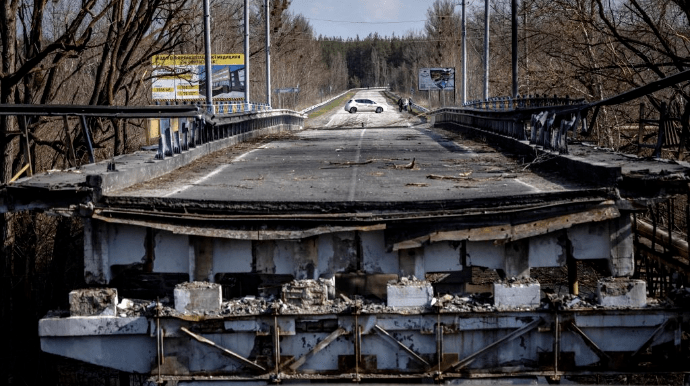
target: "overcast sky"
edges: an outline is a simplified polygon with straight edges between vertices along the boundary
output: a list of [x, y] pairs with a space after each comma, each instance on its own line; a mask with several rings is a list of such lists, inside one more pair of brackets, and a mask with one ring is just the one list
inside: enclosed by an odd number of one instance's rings
[[314, 30], [315, 37], [322, 35], [326, 37], [333, 37], [354, 38], [357, 34], [362, 39], [375, 31], [380, 35], [390, 37], [394, 32], [396, 36], [401, 36], [410, 31], [423, 31], [427, 10], [434, 0], [292, 0], [290, 9], [293, 14], [300, 14], [307, 18]]

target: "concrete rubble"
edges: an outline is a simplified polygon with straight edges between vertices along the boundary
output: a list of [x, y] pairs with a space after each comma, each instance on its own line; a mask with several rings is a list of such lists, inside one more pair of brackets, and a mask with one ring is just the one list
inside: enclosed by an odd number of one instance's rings
[[[644, 305], [625, 303], [603, 305], [595, 295], [581, 296], [537, 292], [538, 300], [534, 302], [535, 290], [540, 285], [536, 280], [528, 278], [510, 279], [495, 283], [496, 288], [523, 290], [528, 287], [529, 302], [518, 301], [514, 304], [496, 303], [495, 294], [488, 292], [469, 294], [434, 294], [430, 283], [413, 277], [403, 277], [399, 280], [389, 282], [389, 288], [396, 290], [404, 288], [424, 294], [423, 302], [416, 299], [411, 303], [407, 297], [405, 305], [391, 305], [391, 298], [385, 301], [371, 297], [350, 296], [340, 293], [334, 297], [333, 280], [295, 280], [283, 285], [280, 295], [254, 296], [225, 300], [220, 299], [220, 285], [206, 282], [184, 283], [177, 288], [175, 303], [167, 298], [160, 299], [160, 308], [155, 301], [122, 299], [116, 307], [101, 307], [100, 315], [110, 315], [123, 317], [144, 316], [152, 317], [156, 316], [169, 317], [202, 316], [206, 318], [218, 318], [244, 316], [313, 314], [317, 315], [351, 313], [374, 314], [378, 313], [407, 314], [436, 312], [447, 313], [545, 310], [619, 309], [642, 307], [654, 307], [665, 308], [673, 305], [690, 303], [690, 291], [685, 289], [675, 291], [671, 298], [664, 301], [655, 300], [645, 301]], [[100, 290], [82, 290], [81, 302], [75, 304], [89, 304], [85, 299], [94, 299], [94, 292], [103, 291], [103, 295], [117, 292], [116, 291]], [[610, 292], [611, 283], [621, 284], [621, 279], [606, 279], [601, 281], [607, 285], [605, 290]], [[181, 302], [187, 301], [187, 307], [194, 302], [201, 308], [180, 308]], [[75, 317], [76, 308], [69, 313]], [[631, 280], [627, 279], [626, 283], [630, 284]], [[76, 301], [77, 297], [70, 297]]]

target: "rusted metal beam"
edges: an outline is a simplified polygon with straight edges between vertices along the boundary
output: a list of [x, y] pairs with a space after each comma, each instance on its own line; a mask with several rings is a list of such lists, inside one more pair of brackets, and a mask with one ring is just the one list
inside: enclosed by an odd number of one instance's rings
[[642, 346], [631, 355], [631, 359], [635, 357], [642, 352], [648, 349], [656, 338], [661, 334], [672, 319], [668, 319], [658, 326], [655, 330], [645, 342]]
[[516, 330], [502, 338], [494, 342], [456, 362], [445, 367], [442, 371], [446, 372], [450, 369], [460, 369], [470, 363], [476, 358], [488, 351], [504, 342], [506, 342], [521, 336], [537, 327], [542, 322], [542, 318], [539, 318]]
[[411, 356], [413, 358], [427, 366], [430, 366], [430, 364], [420, 356], [408, 347], [396, 339], [391, 335], [384, 329], [377, 325], [374, 326], [376, 331], [380, 333], [385, 337], [395, 343]]
[[683, 257], [688, 258], [689, 254], [688, 252], [689, 248], [687, 241], [683, 240], [679, 237], [670, 237], [668, 230], [662, 230], [657, 226], [655, 229], [654, 225], [649, 223], [642, 219], [638, 218], [635, 224], [635, 230], [642, 236], [654, 241], [665, 248]]
[[244, 364], [254, 368], [263, 371], [267, 371], [264, 367], [226, 348], [222, 347], [218, 345], [212, 341], [190, 331], [184, 327], [180, 327], [181, 331], [182, 331], [201, 343], [211, 346], [236, 359]]
[[307, 359], [325, 348], [331, 343], [339, 337], [347, 333], [347, 331], [343, 328], [339, 328], [333, 332], [317, 344], [311, 350], [295, 360], [287, 363], [280, 368], [288, 367], [293, 371], [295, 371], [306, 362]]
[[581, 337], [583, 341], [591, 350], [595, 352], [600, 359], [608, 362], [612, 358], [607, 354], [578, 327], [575, 323], [571, 323], [568, 328], [571, 331], [575, 333]]

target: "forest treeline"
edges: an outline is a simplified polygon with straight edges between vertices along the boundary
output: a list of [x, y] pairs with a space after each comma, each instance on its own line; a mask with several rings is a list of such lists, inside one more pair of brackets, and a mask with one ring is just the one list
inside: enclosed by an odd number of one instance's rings
[[[0, 7], [0, 104], [24, 104], [151, 105], [152, 56], [162, 54], [203, 54], [203, 2], [196, 0], [5, 0]], [[520, 0], [518, 9], [519, 87], [520, 95], [556, 95], [599, 100], [687, 69], [690, 64], [690, 0]], [[417, 70], [426, 67], [455, 67], [460, 81], [462, 37], [459, 0], [430, 0], [424, 28], [395, 36], [368, 35], [350, 39], [315, 34], [307, 18], [292, 11], [290, 0], [269, 0], [272, 88], [300, 87], [300, 93], [291, 100], [278, 101], [275, 94], [271, 104], [286, 103], [288, 107], [300, 109], [353, 87], [384, 86], [432, 107], [461, 102], [459, 87], [443, 96], [417, 91]], [[50, 309], [65, 308], [69, 289], [83, 285], [81, 226], [77, 221], [34, 213], [2, 214], [0, 256], [0, 324], [4, 351], [0, 363], [0, 383], [29, 385], [55, 383], [56, 359], [39, 351], [36, 321]], [[50, 117], [17, 118], [0, 115], [0, 183], [7, 183], [31, 158], [34, 172], [77, 166], [88, 161], [82, 131], [78, 123]], [[511, 88], [511, 0], [490, 0], [490, 96], [509, 95]], [[89, 121], [98, 160], [138, 149], [145, 141], [146, 121], [93, 119]], [[211, 0], [213, 53], [243, 53], [244, 0]], [[481, 99], [483, 82], [484, 1], [470, 1], [467, 10], [467, 99]], [[635, 141], [627, 129], [636, 121], [637, 102], [602, 109], [591, 139], [604, 147], [624, 149]], [[250, 0], [250, 93], [252, 101], [265, 103], [264, 0]], [[688, 116], [689, 89], [685, 83], [643, 98], [650, 111], [659, 111], [662, 102], [674, 101], [680, 116]], [[76, 162], [68, 156], [69, 143], [75, 148]]]

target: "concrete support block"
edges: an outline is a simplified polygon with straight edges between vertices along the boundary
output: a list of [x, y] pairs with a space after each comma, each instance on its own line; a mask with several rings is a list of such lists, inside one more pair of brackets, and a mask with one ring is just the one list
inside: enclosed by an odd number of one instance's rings
[[222, 296], [221, 285], [214, 283], [202, 282], [181, 283], [174, 288], [174, 300], [175, 310], [180, 313], [193, 312], [216, 312], [220, 310], [222, 301]]
[[647, 303], [646, 292], [646, 282], [638, 279], [618, 278], [608, 278], [599, 280], [597, 287], [597, 298], [600, 305], [607, 307], [645, 307]]
[[112, 316], [116, 315], [116, 309], [118, 302], [118, 294], [116, 289], [106, 288], [101, 289], [84, 289], [74, 290], [69, 293], [70, 316]]
[[433, 288], [430, 282], [403, 281], [399, 283], [389, 283], [387, 286], [387, 305], [390, 307], [413, 307], [430, 306], [433, 298]]
[[497, 308], [502, 307], [506, 308], [527, 307], [538, 307], [540, 304], [541, 295], [540, 294], [540, 284], [537, 282], [532, 282], [528, 283], [493, 283], [494, 300], [494, 304]]

